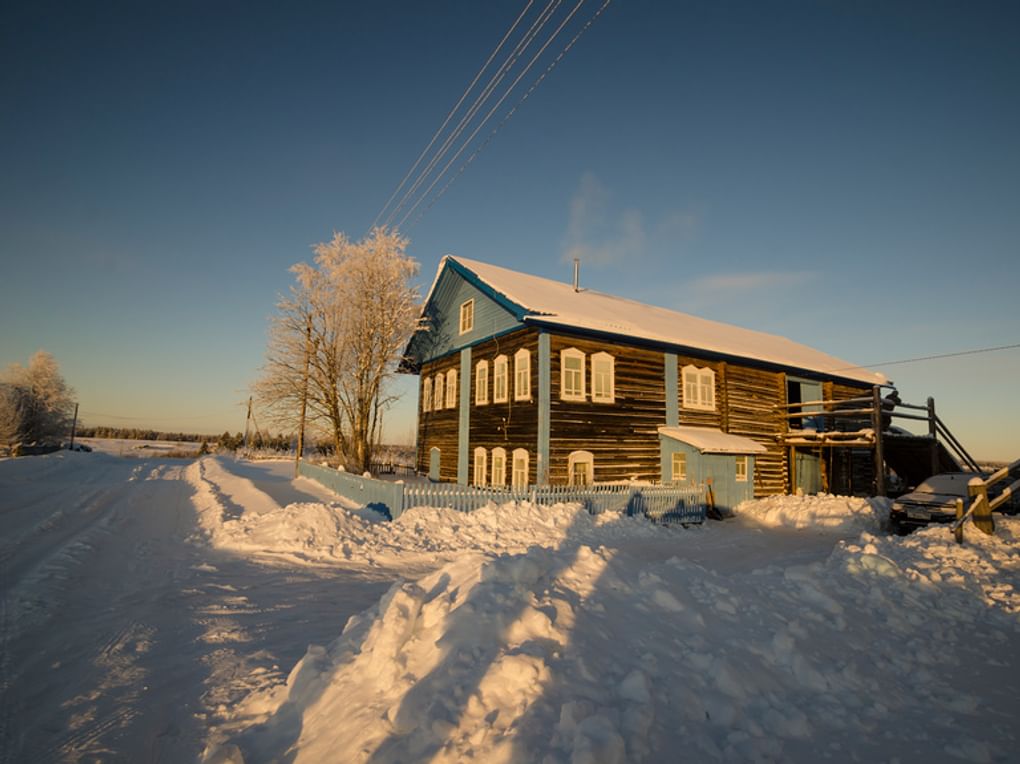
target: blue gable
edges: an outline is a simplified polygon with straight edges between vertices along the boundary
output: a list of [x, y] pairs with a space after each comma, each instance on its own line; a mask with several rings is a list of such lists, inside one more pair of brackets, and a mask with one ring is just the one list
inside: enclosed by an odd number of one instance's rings
[[[401, 370], [414, 371], [422, 364], [522, 326], [523, 309], [479, 280], [473, 273], [451, 259], [446, 259], [442, 270], [421, 313], [427, 325], [415, 333], [409, 343]], [[474, 328], [463, 334], [459, 333], [460, 306], [470, 299], [474, 299]]]

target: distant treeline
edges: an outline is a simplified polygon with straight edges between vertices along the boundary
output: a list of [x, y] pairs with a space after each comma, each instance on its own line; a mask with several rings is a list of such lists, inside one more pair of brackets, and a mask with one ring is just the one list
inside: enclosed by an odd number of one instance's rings
[[[241, 432], [232, 435], [228, 430], [219, 436], [215, 435], [175, 432], [162, 432], [150, 429], [127, 427], [93, 426], [78, 427], [78, 437], [157, 441], [189, 442], [214, 444], [222, 450], [235, 450], [241, 447], [245, 438]], [[249, 435], [249, 447], [256, 448], [278, 450], [289, 450], [295, 437], [291, 435], [279, 434], [275, 435], [257, 432]]]

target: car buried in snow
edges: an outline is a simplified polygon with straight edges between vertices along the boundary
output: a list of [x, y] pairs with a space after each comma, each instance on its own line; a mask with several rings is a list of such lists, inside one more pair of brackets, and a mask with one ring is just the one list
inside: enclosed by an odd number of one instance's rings
[[[956, 521], [956, 501], [962, 498], [965, 509], [970, 505], [969, 485], [971, 480], [988, 478], [986, 474], [970, 472], [949, 472], [932, 476], [921, 483], [911, 492], [901, 496], [893, 502], [890, 512], [890, 526], [893, 531], [901, 535], [933, 523], [950, 523]], [[1014, 515], [1020, 508], [1016, 496], [1012, 496], [999, 511]], [[988, 492], [993, 500], [1001, 492], [1001, 488]]]

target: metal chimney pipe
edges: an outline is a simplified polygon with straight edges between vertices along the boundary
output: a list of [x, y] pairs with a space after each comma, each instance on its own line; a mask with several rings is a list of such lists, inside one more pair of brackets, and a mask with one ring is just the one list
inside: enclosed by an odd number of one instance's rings
[[573, 260], [574, 267], [573, 280], [573, 288], [575, 292], [579, 292], [579, 279], [580, 259], [576, 257]]

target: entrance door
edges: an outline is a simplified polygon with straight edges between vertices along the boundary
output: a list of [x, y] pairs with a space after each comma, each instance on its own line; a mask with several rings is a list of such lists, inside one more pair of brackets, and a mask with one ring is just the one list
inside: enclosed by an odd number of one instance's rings
[[433, 447], [430, 449], [429, 470], [429, 479], [434, 482], [439, 482], [440, 478], [440, 463], [441, 453], [439, 447]]
[[805, 494], [816, 494], [822, 492], [820, 462], [818, 454], [804, 451], [798, 449], [795, 454], [795, 489]]

